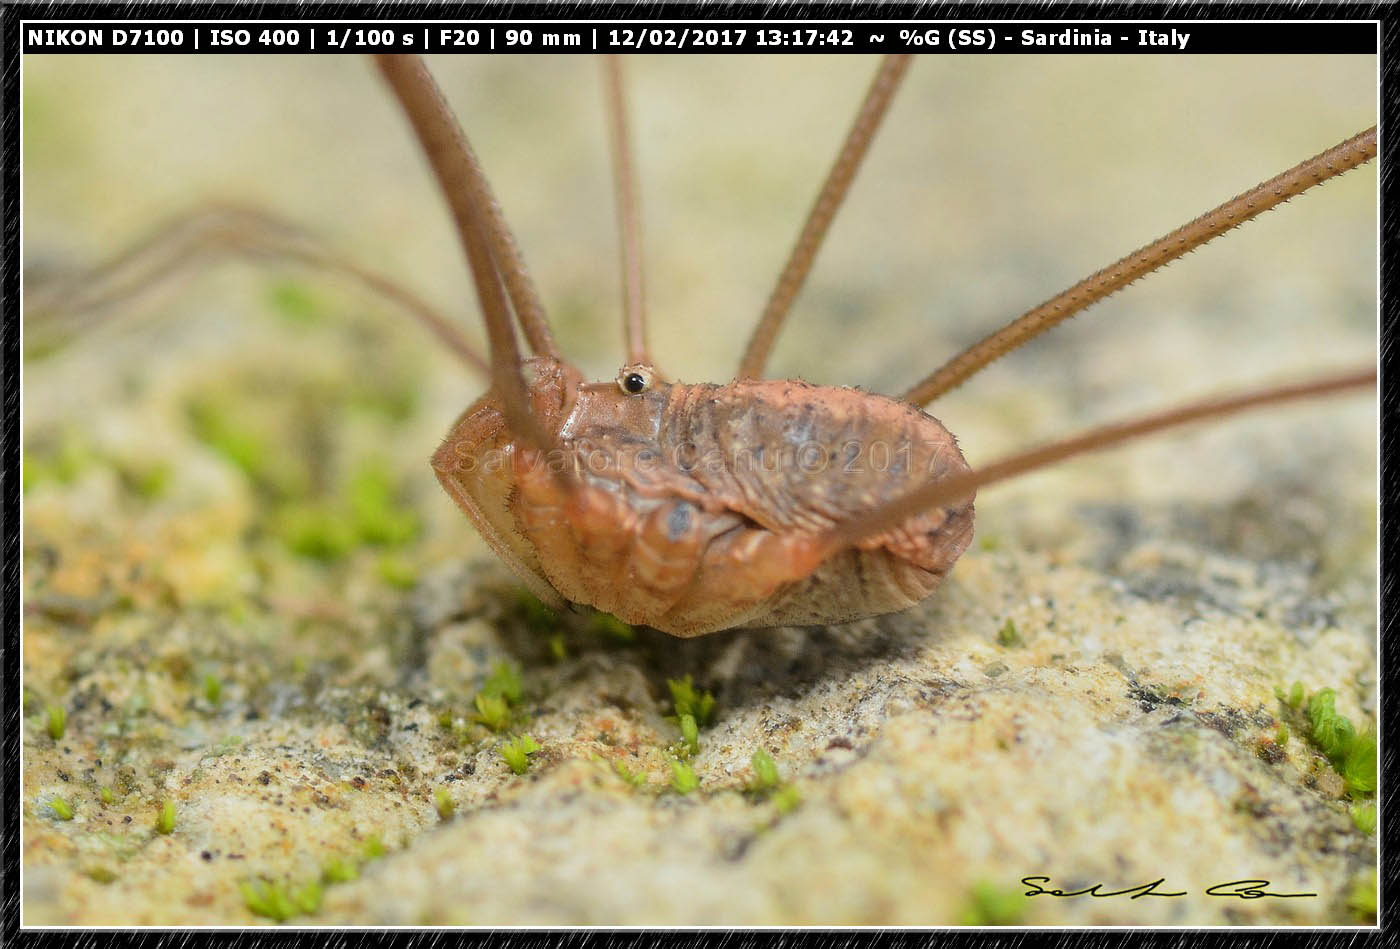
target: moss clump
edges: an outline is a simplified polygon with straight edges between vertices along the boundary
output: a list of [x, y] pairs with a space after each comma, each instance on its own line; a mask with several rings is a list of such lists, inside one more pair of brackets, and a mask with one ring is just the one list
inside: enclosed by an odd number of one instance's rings
[[[276, 521], [276, 532], [290, 550], [299, 555], [324, 562], [339, 561], [360, 545], [383, 548], [398, 548], [416, 539], [421, 531], [421, 520], [416, 512], [398, 502], [396, 489], [386, 467], [375, 459], [363, 462], [350, 476], [346, 499], [342, 502], [310, 502], [284, 505]], [[388, 575], [392, 581], [414, 583], [417, 579], [407, 580], [406, 571], [394, 572], [391, 565]], [[381, 560], [381, 577], [386, 568]]]
[[998, 631], [997, 638], [999, 645], [1005, 648], [1014, 648], [1022, 646], [1024, 642], [1013, 621], [1008, 618]]
[[144, 501], [153, 501], [165, 495], [173, 478], [173, 468], [168, 462], [157, 460], [137, 463], [122, 461], [114, 461], [114, 465], [123, 486], [129, 493]]
[[555, 633], [549, 639], [548, 644], [551, 656], [555, 662], [564, 662], [567, 658], [567, 650], [565, 640], [562, 633]]
[[481, 688], [481, 694], [500, 697], [512, 705], [520, 702], [523, 698], [523, 682], [519, 667], [513, 664], [504, 662], [496, 664]]
[[342, 559], [355, 547], [355, 535], [342, 513], [328, 505], [318, 504], [286, 506], [277, 519], [275, 529], [277, 535], [289, 550], [300, 556], [325, 563], [332, 563]]
[[310, 476], [285, 453], [273, 449], [267, 436], [245, 420], [238, 417], [219, 401], [207, 397], [193, 399], [186, 407], [186, 414], [195, 437], [243, 473], [257, 489], [268, 496], [281, 499], [305, 496], [310, 488]]
[[621, 760], [616, 760], [613, 764], [614, 771], [623, 781], [635, 788], [641, 788], [647, 784], [647, 778], [645, 774], [632, 772]]
[[519, 668], [511, 663], [497, 663], [473, 699], [474, 711], [469, 718], [494, 732], [504, 732], [518, 716], [513, 713], [513, 707], [522, 701], [524, 693], [523, 684]]
[[282, 922], [296, 915], [313, 914], [319, 909], [323, 894], [320, 882], [312, 881], [294, 890], [282, 884], [257, 880], [239, 884], [246, 908], [253, 914]]
[[514, 773], [518, 775], [524, 774], [530, 766], [529, 756], [541, 750], [541, 746], [532, 738], [528, 735], [522, 735], [502, 744], [499, 749], [499, 753]]
[[753, 771], [753, 776], [746, 789], [752, 793], [759, 794], [766, 794], [774, 790], [780, 785], [781, 781], [776, 762], [766, 750], [758, 749], [751, 757], [751, 764]]
[[64, 798], [56, 796], [48, 801], [48, 806], [59, 820], [64, 821], [68, 821], [72, 819], [74, 815], [74, 811], [72, 807]]
[[386, 554], [378, 559], [376, 566], [376, 572], [380, 580], [390, 587], [400, 590], [410, 590], [416, 587], [419, 579], [419, 570], [404, 557], [391, 554]]
[[960, 924], [970, 926], [1012, 926], [1021, 924], [1027, 908], [1026, 898], [1019, 889], [1009, 888], [985, 881], [980, 881], [972, 886], [967, 905], [959, 920]]
[[1295, 681], [1290, 690], [1288, 696], [1288, 701], [1291, 706], [1295, 708], [1300, 707], [1304, 699], [1304, 687], [1300, 681]]
[[1360, 924], [1373, 924], [1376, 920], [1378, 905], [1378, 874], [1373, 870], [1353, 880], [1346, 899], [1346, 906]]
[[1365, 835], [1375, 835], [1378, 824], [1378, 813], [1376, 803], [1370, 803], [1353, 806], [1350, 812], [1354, 826]]
[[494, 696], [481, 692], [474, 697], [475, 712], [471, 716], [472, 720], [478, 722], [492, 731], [499, 732], [504, 730], [508, 726], [510, 718], [509, 706], [505, 699], [498, 696]]
[[589, 629], [593, 632], [606, 638], [621, 642], [633, 642], [636, 638], [636, 633], [633, 627], [610, 614], [599, 612], [592, 615], [589, 620]]
[[794, 785], [789, 784], [779, 787], [772, 795], [771, 800], [780, 815], [785, 815], [797, 809], [802, 804], [802, 798], [800, 793]]
[[107, 806], [112, 806], [115, 801], [115, 795], [113, 789], [108, 786], [103, 786], [99, 793], [99, 797], [102, 803]]
[[66, 729], [66, 710], [63, 706], [51, 705], [46, 708], [45, 725], [48, 734], [55, 742], [63, 739]]
[[1274, 694], [1280, 702], [1294, 709], [1301, 708], [1305, 695], [1304, 685], [1299, 681], [1295, 681], [1287, 691], [1282, 685], [1274, 685]]
[[683, 679], [668, 679], [667, 684], [671, 694], [677, 721], [689, 714], [701, 728], [711, 723], [715, 709], [715, 697], [708, 691], [696, 691], [692, 677], [688, 673]]
[[692, 714], [682, 714], [679, 720], [679, 725], [681, 732], [681, 749], [687, 757], [691, 755], [698, 754], [699, 750], [698, 726]]
[[692, 767], [686, 762], [673, 759], [670, 763], [673, 773], [671, 785], [674, 790], [683, 795], [691, 793], [699, 788], [699, 779]]
[[351, 881], [359, 877], [359, 869], [357, 863], [350, 859], [335, 857], [326, 862], [322, 867], [321, 878], [323, 884], [332, 885]]
[[206, 754], [210, 757], [221, 757], [231, 753], [241, 747], [243, 740], [241, 736], [234, 734], [230, 734], [221, 739], [215, 744], [211, 746]]
[[434, 794], [434, 806], [440, 820], [445, 821], [450, 820], [455, 813], [456, 805], [450, 794], [446, 788], [437, 788]]
[[166, 799], [162, 804], [154, 825], [154, 829], [157, 834], [168, 835], [172, 833], [176, 825], [177, 810], [174, 800]]
[[64, 485], [70, 484], [99, 461], [98, 455], [85, 436], [78, 429], [68, 428], [56, 440], [44, 439], [26, 443], [23, 458], [22, 490], [27, 493], [33, 486], [46, 481], [54, 481]]
[[1309, 738], [1325, 756], [1344, 780], [1346, 791], [1354, 796], [1374, 794], [1377, 784], [1377, 745], [1374, 730], [1359, 733], [1350, 720], [1335, 711], [1335, 689], [1325, 688], [1316, 693], [1308, 700], [1306, 712], [1310, 728]]
[[777, 763], [766, 750], [760, 748], [754, 752], [750, 759], [753, 775], [745, 788], [746, 793], [755, 797], [769, 799], [776, 807], [780, 815], [789, 813], [797, 808], [801, 803], [801, 795], [794, 785], [782, 783]]
[[[373, 456], [355, 459], [338, 471], [322, 448], [320, 435], [340, 417], [335, 405], [328, 404], [328, 396], [344, 395], [343, 387], [329, 392], [325, 383], [297, 382], [290, 392], [275, 389], [275, 398], [262, 397], [269, 389], [263, 384], [247, 399], [226, 389], [198, 394], [187, 403], [186, 412], [194, 436], [244, 475], [261, 499], [258, 533], [268, 533], [296, 555], [327, 563], [340, 561], [360, 546], [394, 550], [421, 535], [421, 517], [403, 501], [403, 487], [384, 458]], [[255, 375], [251, 381], [260, 383], [264, 377]]]
[[98, 864], [84, 868], [81, 872], [90, 879], [97, 883], [105, 885], [114, 882], [118, 877], [117, 873], [107, 866]]
[[547, 606], [529, 591], [522, 589], [516, 593], [518, 607], [520, 614], [528, 626], [536, 631], [545, 632], [555, 630], [558, 625], [558, 618], [554, 610]]
[[220, 704], [222, 693], [222, 684], [218, 677], [211, 673], [207, 673], [203, 678], [202, 683], [202, 688], [203, 696], [210, 705], [216, 707]]
[[406, 544], [417, 538], [421, 531], [421, 522], [416, 512], [397, 502], [395, 484], [383, 462], [377, 459], [371, 459], [362, 463], [352, 474], [348, 488], [348, 511], [351, 528], [360, 542], [373, 546], [396, 547]]

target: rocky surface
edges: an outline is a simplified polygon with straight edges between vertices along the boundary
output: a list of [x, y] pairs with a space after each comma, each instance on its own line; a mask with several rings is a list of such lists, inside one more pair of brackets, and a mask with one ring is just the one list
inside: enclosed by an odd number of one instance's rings
[[[217, 268], [117, 309], [76, 339], [32, 350], [25, 366], [23, 871], [25, 922], [40, 924], [568, 924], [1300, 924], [1365, 922], [1376, 849], [1363, 808], [1311, 738], [1307, 718], [1274, 691], [1336, 689], [1338, 710], [1363, 729], [1375, 717], [1375, 404], [1362, 397], [1254, 416], [1046, 471], [979, 497], [977, 538], [944, 587], [916, 610], [843, 627], [725, 633], [692, 641], [532, 607], [433, 481], [425, 459], [477, 386], [394, 315], [342, 283], [271, 266]], [[936, 407], [976, 465], [1038, 438], [1225, 385], [1305, 373], [1323, 351], [1329, 367], [1374, 354], [1374, 171], [1365, 170], [1221, 243], [1224, 264], [1188, 260], [1002, 365]], [[1025, 268], [991, 254], [991, 280], [961, 282], [939, 306], [974, 314], [1029, 303], [1253, 178], [1216, 167], [1226, 184], [1150, 195], [1164, 205], [1064, 262], [1045, 232], [1009, 237], [973, 212], [958, 233], [933, 232], [873, 269], [836, 243], [779, 353], [783, 370], [896, 389], [966, 335], [870, 284], [906, 281], [929, 256], [1002, 249]], [[137, 226], [99, 198], [143, 140], [78, 136], [63, 96], [120, 118], [123, 96], [170, 80], [154, 60], [91, 61], [26, 77], [27, 156], [50, 158], [26, 183], [27, 262], [88, 261]], [[561, 264], [541, 237], [546, 263], [538, 266], [566, 345], [601, 366], [612, 265]], [[760, 299], [765, 279], [714, 287], [710, 335], [693, 340], [660, 316], [658, 347], [686, 378], [723, 377], [748, 319], [735, 286]], [[392, 196], [364, 196], [369, 233], [405, 235], [377, 260], [458, 272], [451, 245], [417, 246]], [[232, 58], [189, 80], [192, 105], [238, 89], [231, 127], [263, 114], [286, 84], [256, 85]], [[155, 188], [136, 174], [126, 207], [153, 210], [209, 190], [220, 149], [195, 135], [192, 175]], [[901, 108], [929, 108], [953, 92], [972, 103], [1005, 97], [1011, 77], [958, 75], [908, 89]], [[733, 157], [691, 190], [757, 202], [778, 180]], [[669, 683], [689, 677], [716, 705], [688, 748]], [[1179, 898], [1025, 897], [1028, 875], [1059, 889], [1157, 887]], [[1337, 109], [1367, 70], [1340, 68], [1290, 111]], [[1092, 231], [1087, 200], [1042, 199], [1048, 234]], [[650, 112], [658, 167], [694, 169], [724, 150], [676, 157], [667, 121]], [[1055, 152], [1050, 118], [1024, 116], [1047, 140], [1044, 173], [1062, 178], [1083, 164], [1083, 145]], [[544, 234], [552, 199], [515, 186], [523, 235]], [[660, 264], [656, 285], [698, 294], [694, 258]], [[549, 81], [488, 73], [482, 88], [545, 99]], [[905, 172], [920, 148], [894, 135], [875, 183]], [[1205, 895], [1211, 885], [1263, 878], [1281, 899]], [[803, 197], [770, 230], [734, 239], [786, 246]], [[517, 775], [500, 748], [521, 733], [539, 744]], [[974, 183], [904, 198], [954, 208]], [[521, 122], [527, 137], [579, 104], [571, 101]], [[327, 93], [348, 80], [306, 67], [306, 89]], [[758, 750], [776, 763], [778, 784], [755, 789]], [[670, 235], [667, 189], [657, 187], [654, 234]], [[1047, 95], [1085, 89], [1090, 72], [1069, 70]], [[610, 226], [602, 158], [597, 209], [578, 216]], [[728, 218], [696, 226], [697, 245], [734, 229]], [[1228, 76], [1247, 101], [1257, 58]], [[853, 313], [887, 313], [855, 344]], [[675, 97], [683, 76], [659, 64], [656, 84]], [[485, 154], [504, 120], [487, 112], [479, 144]], [[333, 112], [347, 122], [365, 100], [349, 96]], [[389, 130], [364, 145], [387, 163]]]

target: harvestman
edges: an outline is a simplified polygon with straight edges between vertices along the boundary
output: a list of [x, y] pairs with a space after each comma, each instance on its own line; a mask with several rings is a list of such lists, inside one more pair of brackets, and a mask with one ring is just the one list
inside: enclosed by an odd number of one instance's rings
[[[1164, 429], [1267, 405], [1375, 386], [1374, 367], [1197, 402], [1090, 431], [971, 470], [947, 429], [921, 409], [1003, 355], [1120, 289], [1225, 232], [1376, 155], [1378, 130], [1374, 126], [1239, 195], [1052, 297], [954, 357], [897, 399], [847, 388], [760, 378], [778, 334], [911, 59], [894, 54], [881, 64], [745, 350], [736, 379], [726, 385], [674, 383], [656, 368], [646, 343], [639, 218], [620, 64], [610, 56], [605, 67], [621, 241], [626, 362], [613, 381], [590, 383], [560, 354], [537, 294], [480, 164], [425, 65], [416, 56], [378, 56], [378, 65], [411, 122], [451, 210], [472, 274], [490, 342], [484, 359], [454, 325], [409, 290], [307, 241], [295, 230], [261, 212], [226, 207], [191, 219], [100, 269], [56, 307], [73, 312], [94, 309], [175, 268], [211, 244], [288, 257], [345, 274], [412, 313], [469, 366], [490, 373], [491, 388], [461, 415], [431, 461], [439, 480], [499, 556], [547, 603], [586, 603], [628, 621], [686, 637], [737, 627], [835, 623], [904, 609], [929, 596], [971, 541], [975, 489], [1077, 455]], [[841, 462], [879, 446], [887, 463], [852, 467]], [[522, 358], [517, 325], [534, 356]]]

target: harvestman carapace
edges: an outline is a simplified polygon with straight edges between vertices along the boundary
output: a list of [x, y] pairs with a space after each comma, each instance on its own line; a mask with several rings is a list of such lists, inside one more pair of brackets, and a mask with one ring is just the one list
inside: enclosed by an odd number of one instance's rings
[[[1178, 425], [1262, 406], [1375, 386], [1374, 367], [1213, 399], [1110, 425], [972, 470], [943, 425], [921, 409], [994, 360], [1134, 281], [1259, 214], [1376, 156], [1375, 126], [1258, 185], [1083, 280], [971, 346], [898, 398], [761, 376], [780, 329], [908, 66], [909, 56], [887, 56], [870, 87], [745, 350], [736, 379], [726, 385], [675, 383], [655, 366], [646, 345], [639, 217], [620, 63], [609, 58], [604, 71], [621, 237], [626, 363], [613, 381], [590, 383], [560, 353], [536, 291], [479, 163], [425, 65], [415, 56], [380, 56], [377, 62], [412, 125], [445, 196], [468, 259], [487, 331], [490, 358], [483, 358], [452, 323], [393, 281], [327, 251], [265, 213], [226, 207], [182, 222], [189, 233], [153, 242], [109, 263], [55, 306], [75, 312], [98, 307], [213, 245], [288, 257], [346, 275], [412, 313], [470, 366], [490, 373], [491, 389], [462, 414], [432, 460], [439, 480], [502, 559], [546, 602], [586, 604], [682, 637], [734, 627], [832, 623], [903, 609], [929, 596], [971, 541], [976, 489], [1068, 457]], [[882, 464], [844, 465], [853, 450]], [[524, 359], [516, 335], [517, 326], [534, 356]]]

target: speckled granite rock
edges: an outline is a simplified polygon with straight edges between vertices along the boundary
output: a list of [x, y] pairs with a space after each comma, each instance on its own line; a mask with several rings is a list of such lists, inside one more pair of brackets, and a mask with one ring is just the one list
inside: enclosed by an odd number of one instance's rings
[[[1257, 416], [1068, 465], [983, 494], [976, 541], [939, 594], [911, 612], [842, 627], [729, 633], [683, 643], [644, 629], [622, 640], [581, 612], [550, 623], [521, 606], [514, 584], [435, 485], [424, 460], [477, 386], [352, 288], [274, 269], [222, 268], [139, 304], [92, 335], [25, 364], [24, 915], [29, 924], [258, 924], [271, 884], [302, 923], [955, 923], [1270, 924], [1362, 922], [1352, 897], [1375, 863], [1375, 839], [1357, 828], [1343, 786], [1274, 687], [1337, 688], [1339, 710], [1360, 724], [1375, 718], [1375, 405], [1361, 398]], [[1107, 226], [1087, 192], [1064, 193], [1077, 172], [1112, 190], [1118, 177], [1087, 173], [1089, 129], [1063, 133], [1064, 108], [1019, 115], [1041, 149], [1035, 162], [950, 157], [956, 180], [900, 191], [935, 149], [913, 109], [935, 116], [950, 94], [969, 104], [936, 141], [977, 141], [975, 117], [1019, 88], [1014, 71], [917, 67], [862, 195], [877, 210], [843, 220], [778, 356], [780, 369], [893, 390], [970, 337], [955, 321], [1026, 305], [1190, 213], [1373, 120], [1355, 105], [1373, 62], [1198, 61], [1182, 89], [1196, 115], [1221, 87], [1239, 91], [1195, 126], [1141, 133], [1104, 162], [1152, 188], [1130, 225]], [[936, 407], [976, 463], [1077, 426], [1197, 393], [1374, 354], [1374, 170], [1364, 170], [1180, 264], [1001, 365]], [[432, 198], [360, 192], [364, 176], [419, 174], [369, 76], [347, 60], [285, 65], [328, 112], [274, 136], [245, 172], [225, 166], [219, 128], [183, 139], [188, 180], [131, 173], [151, 153], [142, 135], [82, 137], [83, 109], [118, 128], [151, 83], [169, 89], [171, 61], [66, 58], [26, 76], [27, 156], [45, 158], [26, 182], [27, 262], [89, 260], [183, 200], [223, 185], [324, 225], [443, 300], [462, 293], [451, 239], [403, 216]], [[649, 232], [661, 247], [732, 248], [763, 275], [689, 252], [656, 261], [657, 348], [684, 378], [722, 377], [827, 153], [789, 167], [743, 143], [807, 141], [815, 132], [761, 129], [803, 110], [710, 112], [639, 103], [646, 164], [678, 178], [648, 183]], [[549, 126], [591, 109], [558, 59], [518, 73], [493, 65], [474, 87], [503, 101], [467, 123], [488, 161], [512, 144], [523, 151], [497, 181], [570, 348], [606, 376], [613, 341], [600, 342], [614, 268], [577, 261], [578, 231], [558, 233], [560, 208], [605, 249], [611, 225], [602, 148], [579, 169], [528, 141], [602, 134]], [[1171, 110], [1120, 90], [1162, 90], [1161, 61], [1122, 60], [1112, 96], [1088, 57], [1042, 62], [1037, 80], [1115, 128]], [[235, 89], [228, 134], [275, 109], [289, 76], [255, 77], [233, 58], [181, 79], [194, 109]], [[541, 746], [521, 776], [505, 765], [498, 735], [471, 721], [474, 697], [502, 661], [520, 668], [524, 690], [505, 733], [528, 732]], [[700, 729], [693, 793], [671, 790], [680, 737], [666, 680], [688, 675], [718, 698], [714, 721]], [[1024, 898], [1024, 876], [1048, 876], [1063, 889], [1162, 883], [1181, 898]], [[693, 85], [685, 63], [721, 84], [737, 82], [731, 62], [653, 61], [652, 88], [673, 99]], [[1235, 116], [1276, 100], [1316, 125], [1282, 146]], [[1163, 144], [1229, 129], [1237, 146], [1199, 172]], [[678, 226], [719, 193], [754, 208], [775, 189], [784, 196], [734, 238], [738, 210]], [[960, 273], [963, 252], [991, 263], [937, 293], [913, 281], [933, 259]], [[1207, 897], [1207, 887], [1246, 878], [1316, 898]], [[776, 760], [784, 795], [746, 793], [757, 749]], [[730, 138], [684, 154], [673, 125], [734, 127]], [[968, 222], [886, 241], [890, 216]], [[847, 99], [869, 63], [824, 63]], [[797, 82], [788, 59], [757, 65], [759, 86]], [[700, 312], [713, 332], [695, 340], [676, 324]], [[103, 197], [113, 176], [132, 184], [120, 207]], [[522, 108], [562, 88], [566, 99], [538, 115]], [[294, 173], [316, 155], [318, 191]], [[351, 143], [333, 137], [360, 121], [373, 127]], [[170, 834], [155, 829], [166, 802], [175, 808]], [[56, 740], [45, 715], [67, 710]], [[400, 235], [382, 252], [365, 235]], [[531, 173], [563, 190], [530, 190]]]

